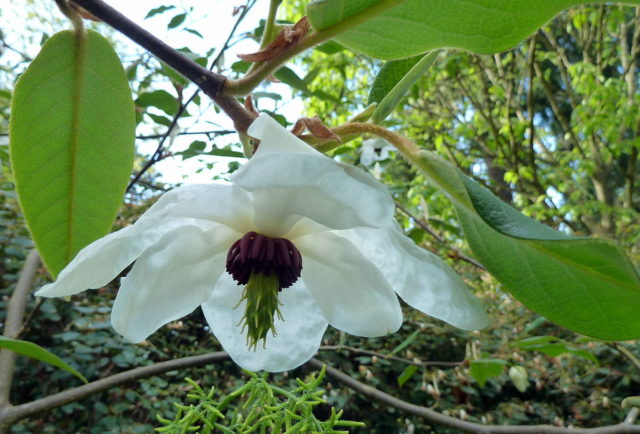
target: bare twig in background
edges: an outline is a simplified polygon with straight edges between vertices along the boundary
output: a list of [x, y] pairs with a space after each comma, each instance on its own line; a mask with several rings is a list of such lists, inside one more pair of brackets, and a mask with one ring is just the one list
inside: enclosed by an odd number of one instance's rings
[[148, 366], [137, 368], [120, 373], [77, 387], [30, 402], [11, 407], [0, 408], [0, 432], [18, 421], [82, 399], [92, 395], [126, 383], [164, 373], [170, 371], [206, 365], [229, 359], [227, 352], [221, 351], [200, 355], [187, 357], [158, 363]]
[[237, 130], [244, 132], [256, 117], [244, 109], [236, 99], [222, 94], [222, 90], [227, 79], [224, 75], [215, 73], [186, 57], [179, 51], [169, 46], [107, 4], [100, 0], [74, 0], [73, 3], [77, 4], [127, 37], [150, 52], [169, 65], [199, 87], [206, 94], [233, 120]]
[[[199, 94], [201, 90], [207, 91], [200, 87], [183, 103], [181, 103], [165, 133], [160, 136], [160, 140], [156, 149], [152, 155], [138, 173], [133, 176], [127, 188], [127, 192], [141, 179], [142, 175], [152, 167], [156, 163], [161, 160], [164, 152], [164, 145], [174, 129], [177, 128], [178, 121], [187, 108], [195, 99]], [[230, 42], [240, 24], [254, 5], [257, 0], [248, 0], [242, 11], [236, 20], [223, 45], [216, 56], [210, 64], [208, 71], [212, 71], [216, 64], [217, 65], [225, 51], [228, 49]], [[132, 38], [136, 43], [136, 40]]]
[[[178, 133], [177, 136], [188, 135], [203, 135], [209, 138], [225, 135], [234, 134], [237, 132], [233, 130], [211, 130], [209, 131], [183, 131]], [[144, 140], [159, 139], [164, 137], [168, 135], [168, 132], [160, 134], [141, 135], [135, 137], [139, 140]]]
[[[326, 373], [329, 377], [342, 383], [357, 392], [371, 399], [404, 412], [421, 417], [434, 424], [454, 428], [464, 432], [492, 434], [496, 433], [507, 434], [511, 433], [550, 434], [560, 433], [571, 434], [583, 433], [596, 434], [640, 433], [640, 425], [634, 425], [640, 412], [637, 408], [633, 408], [622, 423], [604, 427], [583, 429], [577, 428], [568, 428], [539, 425], [505, 426], [476, 424], [441, 414], [428, 408], [409, 403], [356, 380], [339, 370], [326, 366]], [[153, 365], [137, 368], [117, 374], [25, 404], [0, 409], [0, 432], [4, 432], [13, 424], [22, 419], [40, 414], [100, 392], [137, 380], [175, 370], [191, 368], [221, 362], [229, 359], [229, 355], [223, 351], [188, 357], [157, 363]], [[323, 367], [323, 362], [312, 358], [307, 365], [319, 370]]]
[[396, 201], [396, 208], [409, 217], [417, 225], [431, 235], [434, 239], [454, 252], [455, 257], [469, 263], [482, 270], [487, 270], [484, 266], [474, 259], [465, 254], [454, 246], [447, 242], [440, 236], [424, 221], [412, 214], [409, 210]]
[[[635, 407], [621, 424], [594, 428], [570, 428], [541, 425], [522, 425], [518, 426], [498, 425], [484, 425], [465, 421], [439, 413], [431, 409], [404, 401], [357, 380], [337, 369], [326, 366], [326, 372], [327, 376], [343, 384], [368, 398], [410, 414], [418, 416], [436, 425], [445, 426], [464, 432], [487, 434], [499, 433], [504, 434], [554, 434], [558, 433], [573, 434], [606, 434], [629, 433], [640, 433], [640, 425], [634, 424], [639, 412]], [[323, 363], [315, 358], [310, 360], [307, 364], [316, 369], [322, 369]]]
[[[17, 338], [23, 326], [23, 318], [25, 311], [28, 298], [31, 292], [36, 275], [41, 262], [37, 250], [33, 249], [27, 256], [14, 291], [8, 304], [5, 323], [3, 332], [3, 336], [9, 338]], [[9, 397], [13, 379], [16, 353], [5, 349], [0, 349], [0, 410], [10, 405]]]
[[344, 345], [335, 345], [333, 346], [322, 346], [318, 349], [321, 351], [339, 351], [344, 350], [356, 354], [360, 354], [378, 357], [379, 359], [386, 360], [391, 360], [410, 365], [421, 366], [419, 367], [429, 366], [452, 367], [456, 367], [464, 365], [464, 361], [459, 362], [441, 361], [429, 361], [411, 360], [373, 351], [361, 349]]

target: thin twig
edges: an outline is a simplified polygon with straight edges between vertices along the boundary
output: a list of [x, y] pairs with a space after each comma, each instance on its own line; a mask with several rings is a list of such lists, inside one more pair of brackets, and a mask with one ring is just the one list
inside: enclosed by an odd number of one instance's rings
[[[237, 132], [233, 130], [211, 130], [209, 131], [185, 131], [178, 133], [178, 136], [187, 135], [204, 135], [208, 137], [214, 136], [220, 136], [233, 134]], [[168, 133], [163, 133], [161, 134], [156, 134], [142, 135], [136, 136], [136, 139], [141, 140], [149, 140], [163, 138]]]
[[17, 334], [16, 338], [20, 338], [20, 337], [28, 328], [32, 320], [39, 311], [45, 299], [43, 298], [39, 298], [36, 303], [35, 307], [30, 311]]
[[[496, 433], [503, 434], [553, 434], [560, 433], [579, 434], [583, 433], [596, 434], [640, 433], [640, 426], [634, 424], [637, 413], [632, 411], [622, 424], [593, 428], [574, 428], [556, 427], [548, 425], [523, 425], [517, 426], [495, 425], [486, 425], [465, 421], [439, 413], [431, 409], [404, 401], [357, 380], [337, 369], [326, 366], [326, 374], [331, 378], [342, 383], [348, 387], [370, 399], [377, 401], [387, 406], [421, 417], [431, 423], [456, 429], [463, 432], [490, 434]], [[324, 363], [314, 358], [307, 363], [315, 369], [322, 369]]]
[[[177, 126], [178, 121], [187, 108], [195, 99], [199, 94], [200, 91], [205, 89], [198, 88], [184, 103], [181, 103], [165, 133], [160, 136], [160, 140], [156, 149], [149, 159], [137, 174], [135, 174], [129, 183], [126, 191], [128, 192], [154, 164], [161, 160], [164, 152], [164, 145], [166, 141], [170, 136], [172, 132]], [[255, 1], [248, 0], [242, 12], [236, 21], [222, 47], [210, 65], [208, 71], [212, 71], [215, 66], [219, 61], [221, 57], [228, 47], [231, 39], [235, 33], [239, 25], [244, 18], [255, 3]]]
[[361, 354], [378, 357], [380, 359], [397, 361], [405, 364], [418, 366], [420, 367], [431, 366], [452, 367], [456, 367], [464, 365], [464, 362], [432, 361], [427, 361], [411, 360], [373, 351], [361, 349], [344, 345], [335, 345], [333, 346], [322, 346], [318, 349], [321, 351], [339, 351], [344, 350], [356, 354]]
[[[40, 265], [40, 256], [35, 248], [27, 256], [14, 291], [8, 304], [5, 323], [3, 332], [3, 336], [9, 338], [17, 338], [23, 325], [23, 318], [29, 296], [33, 287], [33, 283]], [[13, 379], [16, 353], [6, 349], [0, 349], [0, 409], [10, 405], [9, 397]]]
[[482, 270], [486, 270], [486, 268], [480, 263], [474, 259], [465, 254], [450, 243], [446, 243], [444, 239], [437, 234], [426, 222], [412, 214], [409, 210], [402, 205], [396, 201], [396, 208], [405, 214], [416, 224], [422, 229], [428, 233], [437, 241], [442, 244], [446, 244], [447, 247], [455, 253], [455, 257], [467, 262], [476, 267]]
[[12, 407], [0, 408], [0, 431], [22, 419], [39, 414], [109, 389], [127, 383], [171, 371], [207, 365], [226, 360], [230, 357], [226, 352], [222, 351], [187, 357], [158, 363], [148, 366], [137, 368], [120, 373], [71, 389], [48, 396], [37, 400]]
[[73, 2], [83, 8], [159, 58], [194, 83], [218, 105], [233, 121], [237, 131], [245, 132], [256, 116], [248, 111], [234, 98], [221, 94], [226, 80], [225, 76], [211, 71], [188, 58], [153, 35], [101, 0], [73, 0]]

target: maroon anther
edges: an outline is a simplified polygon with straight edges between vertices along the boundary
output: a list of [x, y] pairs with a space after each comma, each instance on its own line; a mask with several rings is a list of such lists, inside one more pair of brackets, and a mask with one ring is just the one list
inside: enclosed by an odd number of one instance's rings
[[283, 238], [272, 238], [253, 232], [249, 232], [233, 244], [229, 250], [226, 263], [226, 270], [238, 284], [246, 285], [252, 273], [261, 273], [268, 276], [275, 272], [281, 289], [289, 287], [298, 280], [301, 274], [302, 266], [302, 258], [300, 253], [292, 242]]

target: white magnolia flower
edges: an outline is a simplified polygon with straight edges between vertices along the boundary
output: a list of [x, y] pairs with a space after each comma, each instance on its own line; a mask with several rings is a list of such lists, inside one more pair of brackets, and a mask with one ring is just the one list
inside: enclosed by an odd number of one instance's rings
[[387, 160], [390, 156], [390, 151], [394, 150], [394, 147], [387, 141], [381, 138], [372, 138], [372, 139], [363, 140], [361, 148], [360, 163], [365, 166], [368, 167], [379, 161]]
[[236, 363], [249, 370], [283, 371], [297, 367], [315, 354], [328, 324], [354, 335], [370, 337], [393, 333], [401, 326], [402, 314], [397, 295], [418, 310], [464, 329], [482, 328], [488, 323], [485, 313], [457, 275], [436, 256], [418, 247], [403, 234], [394, 220], [394, 203], [384, 187], [363, 171], [325, 157], [281, 127], [265, 114], [252, 123], [248, 134], [261, 140], [257, 153], [231, 178], [232, 184], [187, 185], [164, 194], [136, 223], [87, 245], [60, 274], [56, 282], [39, 289], [37, 296], [66, 296], [104, 286], [135, 260], [128, 277], [122, 278], [111, 316], [114, 329], [133, 342], [140, 342], [164, 324], [185, 316], [200, 305], [214, 334]]

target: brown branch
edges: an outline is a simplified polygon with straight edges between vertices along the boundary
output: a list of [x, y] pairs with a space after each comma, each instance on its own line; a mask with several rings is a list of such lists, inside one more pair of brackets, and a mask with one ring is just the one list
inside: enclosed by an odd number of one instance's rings
[[[639, 413], [637, 408], [633, 408], [621, 424], [597, 428], [578, 429], [538, 425], [508, 426], [485, 425], [464, 421], [441, 414], [431, 409], [406, 402], [358, 381], [337, 369], [326, 366], [327, 375], [368, 398], [410, 414], [416, 415], [436, 424], [455, 428], [461, 431], [476, 433], [530, 433], [534, 434], [559, 433], [588, 433], [595, 434], [640, 433], [640, 426], [634, 425]], [[153, 365], [133, 369], [34, 401], [16, 406], [0, 409], [0, 433], [21, 419], [36, 415], [126, 383], [175, 370], [201, 366], [226, 360], [230, 357], [225, 351], [216, 352], [157, 363]], [[307, 364], [316, 369], [322, 369], [323, 363], [313, 357]]]
[[[27, 301], [33, 287], [33, 283], [40, 265], [40, 256], [35, 248], [27, 256], [14, 291], [8, 304], [6, 318], [3, 332], [3, 336], [14, 339], [18, 337], [23, 325], [23, 318], [25, 311]], [[0, 409], [10, 406], [9, 396], [13, 379], [16, 353], [6, 349], [0, 349]]]
[[73, 0], [74, 3], [83, 8], [159, 58], [195, 84], [206, 94], [232, 119], [237, 130], [244, 133], [256, 117], [243, 108], [235, 98], [221, 94], [227, 78], [223, 75], [215, 73], [198, 64], [151, 34], [141, 27], [101, 0]]
[[[464, 432], [490, 434], [496, 433], [505, 434], [548, 434], [565, 433], [576, 434], [580, 433], [599, 434], [640, 433], [640, 426], [634, 424], [638, 414], [638, 409], [633, 409], [621, 424], [602, 427], [581, 429], [577, 428], [556, 427], [548, 425], [526, 425], [514, 426], [486, 425], [465, 421], [439, 413], [431, 409], [404, 401], [357, 380], [337, 369], [326, 366], [326, 374], [331, 378], [342, 383], [348, 387], [370, 399], [413, 415], [421, 417], [427, 421], [438, 425], [445, 426]], [[324, 363], [314, 358], [307, 363], [316, 369], [321, 369]]]
[[465, 254], [461, 251], [449, 243], [446, 243], [444, 239], [440, 236], [424, 221], [420, 219], [414, 215], [406, 208], [402, 205], [396, 201], [396, 208], [398, 209], [406, 215], [416, 224], [422, 229], [431, 235], [435, 240], [444, 245], [446, 244], [448, 248], [455, 253], [455, 257], [464, 261], [482, 270], [486, 270], [486, 268], [480, 263], [474, 259]]
[[229, 357], [227, 353], [222, 351], [187, 357], [158, 363], [148, 366], [137, 368], [120, 373], [71, 389], [48, 396], [37, 400], [12, 407], [0, 408], [0, 432], [18, 421], [53, 409], [123, 384], [171, 371], [201, 366], [227, 360]]
[[352, 353], [378, 357], [380, 359], [391, 360], [410, 365], [413, 365], [421, 367], [431, 366], [450, 367], [458, 367], [464, 365], [464, 361], [460, 362], [440, 361], [427, 361], [411, 360], [373, 351], [361, 349], [344, 345], [334, 345], [332, 346], [328, 345], [319, 347], [319, 351], [347, 351]]
[[[165, 150], [165, 143], [169, 138], [174, 128], [177, 128], [179, 119], [185, 112], [187, 108], [196, 98], [202, 89], [198, 88], [184, 103], [181, 103], [177, 111], [174, 115], [164, 134], [159, 137], [160, 139], [155, 151], [149, 159], [138, 172], [133, 176], [128, 185], [126, 191], [130, 191], [140, 180], [144, 174], [155, 164], [163, 159], [163, 155]], [[222, 47], [212, 62], [208, 70], [211, 71], [219, 61], [229, 46], [231, 39], [235, 33], [239, 25], [244, 19], [255, 3], [256, 0], [248, 0], [243, 9], [243, 11], [236, 20]]]

